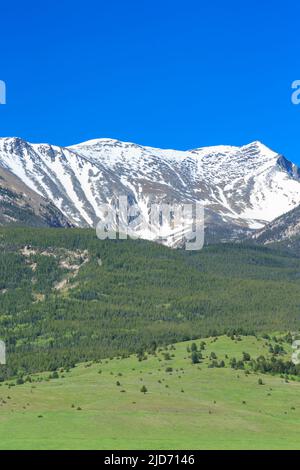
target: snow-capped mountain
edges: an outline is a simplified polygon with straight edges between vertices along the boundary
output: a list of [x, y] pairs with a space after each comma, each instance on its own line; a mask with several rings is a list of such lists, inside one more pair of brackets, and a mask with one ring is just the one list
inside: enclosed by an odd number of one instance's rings
[[[32, 190], [54, 203], [71, 224], [82, 227], [87, 226], [95, 226], [103, 216], [103, 203], [114, 205], [117, 197], [121, 195], [126, 195], [130, 204], [137, 204], [140, 214], [146, 222], [149, 218], [149, 206], [151, 202], [176, 202], [185, 203], [198, 201], [205, 204], [205, 221], [209, 237], [215, 239], [230, 239], [248, 230], [260, 229], [269, 222], [300, 204], [300, 172], [298, 168], [279, 154], [271, 150], [261, 143], [256, 142], [240, 147], [226, 146], [206, 147], [187, 151], [165, 150], [143, 146], [111, 139], [96, 139], [66, 148], [45, 144], [31, 144], [16, 138], [1, 138], [0, 143], [0, 167], [8, 170], [15, 175]], [[142, 238], [150, 238], [147, 233], [140, 232]]]

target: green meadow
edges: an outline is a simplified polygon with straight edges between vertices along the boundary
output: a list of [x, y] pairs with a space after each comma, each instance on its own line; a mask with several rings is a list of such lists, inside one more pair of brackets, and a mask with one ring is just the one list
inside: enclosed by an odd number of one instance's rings
[[[270, 345], [274, 341], [252, 336], [231, 337], [221, 336], [203, 340], [200, 362], [193, 364], [191, 358], [191, 349], [194, 342], [200, 351], [202, 340], [188, 341], [157, 349], [151, 354], [134, 355], [124, 358], [114, 358], [79, 364], [69, 370], [61, 369], [56, 373], [31, 374], [23, 384], [16, 384], [16, 379], [3, 382], [0, 387], [0, 449], [9, 449], [298, 449], [300, 440], [300, 380], [296, 377], [254, 372], [246, 362], [243, 370], [233, 369], [230, 364], [233, 357], [241, 361], [244, 351], [254, 359], [261, 355], [270, 357]], [[291, 345], [282, 341], [284, 360], [290, 360]], [[211, 367], [213, 359], [219, 363], [223, 361], [223, 367]]]

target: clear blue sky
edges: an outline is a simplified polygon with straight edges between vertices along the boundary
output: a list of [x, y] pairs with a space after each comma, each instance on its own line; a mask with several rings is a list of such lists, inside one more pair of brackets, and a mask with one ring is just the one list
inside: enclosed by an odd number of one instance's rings
[[7, 82], [7, 105], [0, 107], [0, 136], [19, 136], [33, 142], [49, 142], [61, 145], [68, 145], [92, 138], [109, 137], [155, 146], [184, 149], [207, 145], [226, 144], [240, 145], [255, 140], [260, 140], [300, 164], [300, 106], [291, 105], [291, 83], [300, 78], [299, 29], [300, 1], [233, 0], [221, 1], [181, 0], [160, 0], [36, 1], [4, 1], [1, 5], [0, 46], [0, 79]]

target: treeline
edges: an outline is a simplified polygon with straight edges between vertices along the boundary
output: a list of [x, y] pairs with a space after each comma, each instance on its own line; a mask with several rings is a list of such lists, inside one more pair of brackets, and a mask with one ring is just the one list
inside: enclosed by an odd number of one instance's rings
[[265, 358], [264, 356], [260, 356], [257, 360], [251, 361], [251, 367], [255, 372], [268, 373], [287, 375], [296, 375], [300, 376], [300, 364], [296, 365], [291, 361], [284, 361], [283, 359], [273, 356], [269, 359]]

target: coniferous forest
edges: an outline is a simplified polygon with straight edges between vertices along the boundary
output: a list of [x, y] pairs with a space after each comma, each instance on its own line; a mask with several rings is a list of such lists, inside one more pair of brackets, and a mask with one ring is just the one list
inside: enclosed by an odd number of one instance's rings
[[77, 362], [155, 350], [156, 346], [212, 335], [227, 334], [258, 334], [299, 330], [300, 322], [300, 293], [298, 287], [300, 272], [300, 258], [283, 250], [252, 245], [235, 244], [211, 245], [198, 252], [187, 252], [183, 250], [172, 250], [154, 243], [140, 240], [98, 240], [93, 230], [72, 229], [0, 228], [0, 339], [5, 341], [7, 349], [7, 365], [1, 368], [1, 379], [33, 372], [73, 366]]

